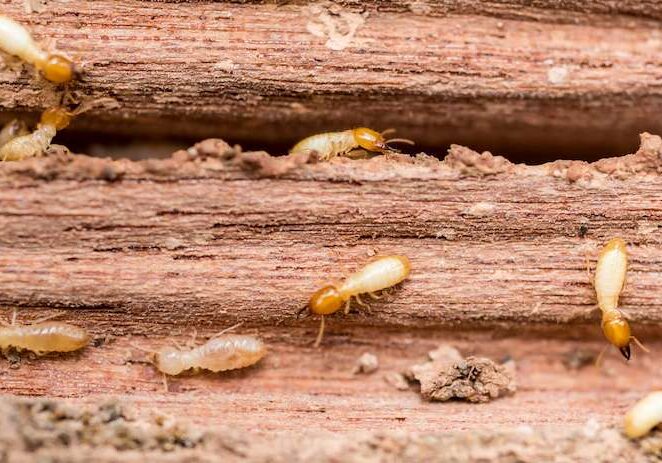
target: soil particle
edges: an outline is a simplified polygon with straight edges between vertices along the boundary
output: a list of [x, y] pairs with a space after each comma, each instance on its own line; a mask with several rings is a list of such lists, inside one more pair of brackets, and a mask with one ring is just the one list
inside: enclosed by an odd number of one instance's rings
[[395, 388], [395, 389], [403, 391], [408, 390], [410, 387], [409, 383], [403, 374], [398, 372], [389, 372], [384, 375], [384, 381]]
[[448, 154], [444, 160], [444, 163], [453, 169], [458, 170], [461, 175], [475, 177], [495, 175], [512, 171], [515, 166], [505, 158], [500, 156], [495, 156], [488, 152], [484, 152], [480, 154], [468, 148], [458, 145], [451, 145]]
[[366, 374], [370, 374], [375, 372], [379, 367], [379, 362], [378, 357], [371, 353], [365, 353], [360, 356], [356, 363], [353, 374], [360, 374], [358, 373]]
[[454, 399], [463, 400], [474, 403], [487, 402], [500, 396], [515, 392], [516, 388], [514, 377], [514, 365], [500, 365], [487, 358], [469, 356], [464, 359], [457, 350], [449, 346], [442, 345], [436, 350], [429, 352], [429, 361], [413, 366], [404, 375], [412, 381], [420, 382], [420, 394], [427, 401], [446, 401]]

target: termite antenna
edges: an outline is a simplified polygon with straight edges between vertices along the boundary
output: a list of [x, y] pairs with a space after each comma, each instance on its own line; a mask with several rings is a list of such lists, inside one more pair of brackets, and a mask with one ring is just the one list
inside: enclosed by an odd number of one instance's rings
[[640, 349], [646, 353], [650, 353], [650, 350], [641, 343], [635, 336], [631, 336], [631, 338]]
[[31, 324], [35, 324], [42, 323], [49, 320], [60, 317], [66, 314], [66, 312], [64, 311], [59, 311], [59, 312], [49, 315], [42, 317], [32, 321]]
[[384, 136], [388, 134], [395, 133], [396, 131], [396, 129], [394, 128], [387, 128], [381, 132], [381, 135]]
[[403, 143], [411, 145], [415, 145], [415, 142], [409, 139], [403, 138], [393, 138], [388, 140], [384, 142], [387, 146], [388, 145], [392, 143]]
[[319, 347], [323, 338], [324, 331], [325, 325], [325, 319], [324, 315], [321, 315], [321, 318], [319, 331], [316, 339], [314, 345], [315, 349]]
[[110, 109], [114, 109], [120, 106], [117, 100], [113, 98], [107, 97], [91, 99], [81, 103], [72, 111], [68, 113], [71, 116], [77, 116], [84, 113], [96, 108], [100, 108], [104, 107]]
[[237, 328], [242, 325], [243, 325], [244, 321], [236, 323], [236, 324], [224, 329], [211, 337], [209, 338], [212, 339], [216, 338]]
[[137, 345], [132, 342], [129, 342], [129, 346], [130, 346], [136, 349], [149, 354], [155, 355], [159, 352], [153, 350], [147, 349], [143, 347]]

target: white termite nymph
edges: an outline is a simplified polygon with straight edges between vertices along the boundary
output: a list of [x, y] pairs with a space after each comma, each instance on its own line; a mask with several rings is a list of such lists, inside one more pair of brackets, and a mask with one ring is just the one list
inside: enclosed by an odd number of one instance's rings
[[44, 111], [37, 127], [32, 133], [25, 133], [21, 131], [11, 131], [9, 128], [5, 134], [8, 140], [4, 144], [0, 145], [0, 161], [18, 161], [32, 157], [37, 157], [42, 155], [49, 147], [53, 139], [59, 130], [66, 128], [69, 124], [74, 113], [69, 112], [63, 108], [59, 107], [55, 107]]
[[662, 422], [662, 391], [655, 391], [650, 393], [645, 397], [639, 401], [627, 412], [624, 422], [624, 429], [625, 433], [628, 437], [633, 439], [645, 436], [655, 427]]

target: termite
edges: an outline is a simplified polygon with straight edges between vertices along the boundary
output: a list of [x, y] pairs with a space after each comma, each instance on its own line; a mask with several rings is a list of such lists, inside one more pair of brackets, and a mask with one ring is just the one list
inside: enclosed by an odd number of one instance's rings
[[255, 336], [223, 334], [239, 325], [235, 325], [217, 334], [201, 346], [189, 349], [167, 346], [155, 352], [140, 348], [152, 354], [155, 367], [161, 372], [167, 375], [176, 376], [188, 370], [198, 371], [203, 370], [218, 372], [243, 368], [253, 365], [262, 359], [266, 354], [266, 348], [263, 342]]
[[317, 134], [306, 138], [297, 143], [290, 151], [290, 153], [303, 152], [307, 151], [312, 152], [316, 152], [321, 160], [328, 160], [335, 157], [344, 155], [357, 148], [362, 148], [367, 151], [383, 153], [395, 150], [388, 145], [391, 143], [401, 143], [414, 144], [412, 140], [401, 138], [394, 138], [386, 140], [384, 136], [390, 129], [381, 133], [365, 127], [352, 129], [338, 132], [332, 132]]
[[74, 114], [61, 107], [56, 107], [44, 111], [41, 117], [36, 129], [31, 133], [24, 135], [17, 136], [0, 146], [0, 161], [16, 161], [25, 159], [31, 157], [36, 157], [42, 155], [49, 147], [58, 130], [62, 130], [68, 126]]
[[26, 28], [14, 21], [4, 16], [0, 16], [0, 50], [15, 56], [32, 65], [41, 72], [46, 79], [56, 84], [63, 84], [72, 80], [74, 76], [74, 66], [71, 60], [59, 54], [49, 53], [38, 46]]
[[624, 422], [624, 430], [626, 435], [632, 439], [641, 437], [647, 434], [655, 427], [662, 422], [662, 391], [655, 391], [650, 393], [645, 397], [639, 401], [627, 412]]
[[338, 311], [344, 307], [344, 312], [349, 313], [352, 296], [359, 305], [366, 306], [360, 298], [360, 294], [367, 294], [373, 298], [377, 298], [375, 292], [389, 288], [398, 284], [408, 277], [411, 267], [410, 260], [405, 256], [397, 255], [379, 257], [372, 261], [337, 285], [329, 285], [321, 288], [312, 295], [307, 306], [300, 311], [308, 310], [312, 314], [321, 315], [320, 328], [314, 346], [318, 347], [322, 341], [324, 330], [324, 317]]
[[0, 348], [4, 351], [10, 348], [14, 348], [18, 350], [28, 350], [40, 355], [52, 352], [71, 352], [81, 349], [87, 345], [91, 338], [89, 334], [85, 329], [66, 323], [40, 320], [28, 325], [21, 325], [15, 323], [16, 313], [14, 312], [11, 325], [0, 327]]
[[618, 308], [619, 298], [625, 284], [628, 261], [626, 242], [620, 238], [613, 238], [604, 246], [599, 255], [595, 272], [594, 284], [598, 305], [603, 314], [601, 323], [603, 334], [610, 343], [618, 348], [624, 357], [629, 360], [631, 355], [630, 342], [633, 340], [646, 351], [641, 344], [631, 333], [630, 325], [624, 315]]

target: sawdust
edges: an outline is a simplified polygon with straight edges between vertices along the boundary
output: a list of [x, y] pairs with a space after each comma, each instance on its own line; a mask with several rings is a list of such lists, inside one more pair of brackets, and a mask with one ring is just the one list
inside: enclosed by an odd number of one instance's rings
[[421, 364], [412, 366], [404, 375], [411, 381], [420, 383], [420, 394], [427, 401], [446, 401], [456, 399], [463, 400], [474, 403], [486, 402], [501, 396], [514, 393], [516, 389], [514, 377], [514, 365], [498, 365], [490, 359], [470, 356], [464, 359], [456, 349], [449, 346], [443, 345], [435, 350], [428, 353], [429, 360]]

